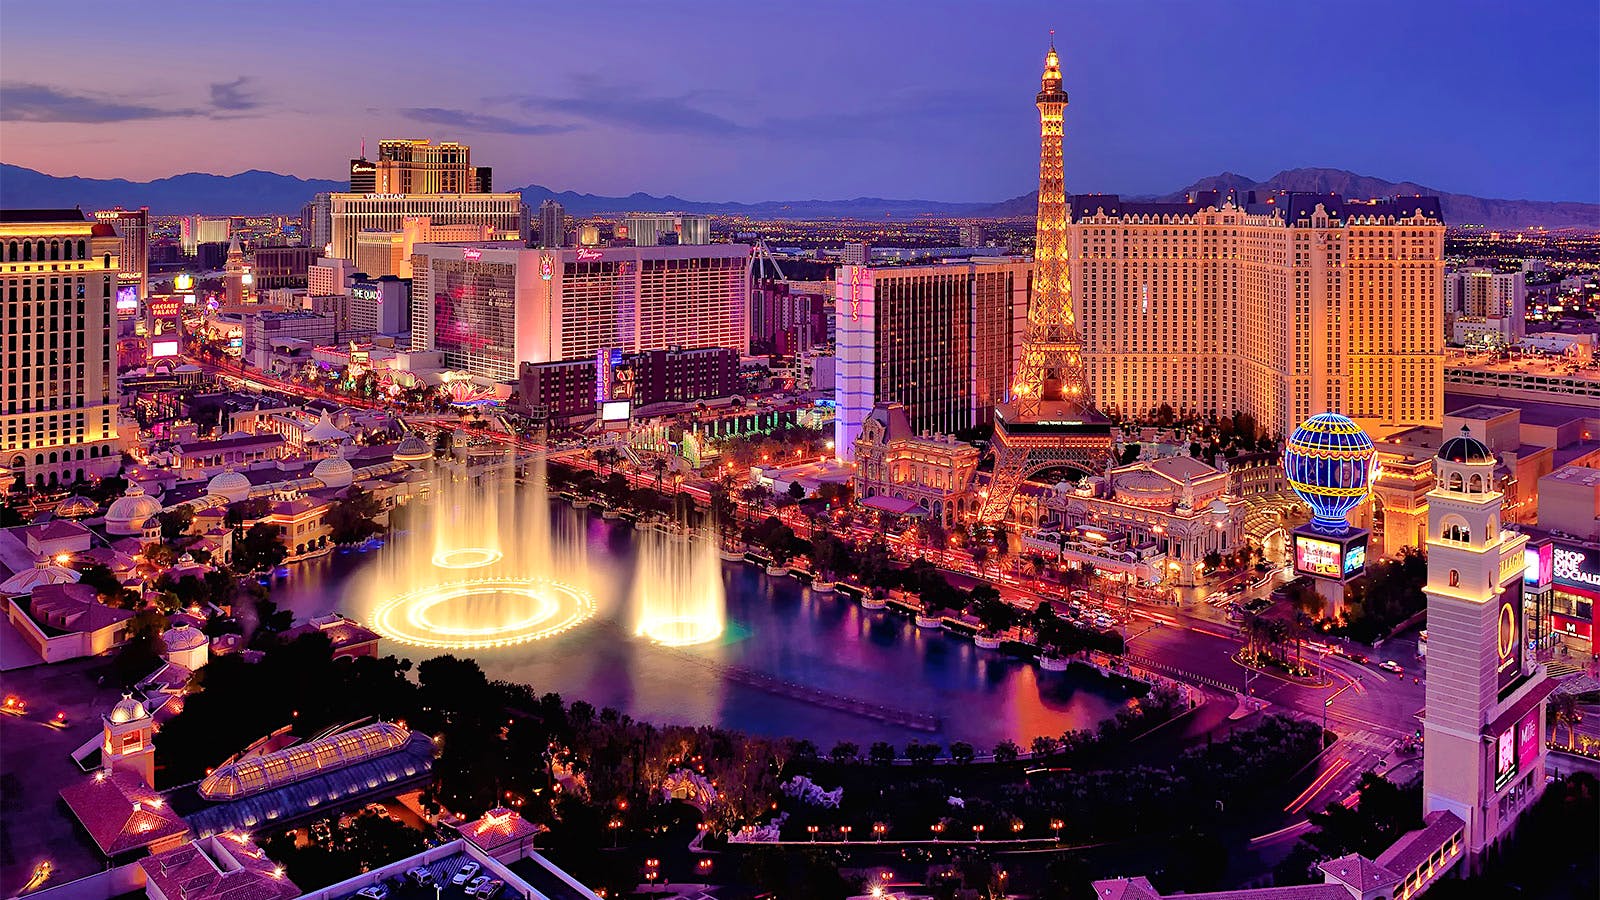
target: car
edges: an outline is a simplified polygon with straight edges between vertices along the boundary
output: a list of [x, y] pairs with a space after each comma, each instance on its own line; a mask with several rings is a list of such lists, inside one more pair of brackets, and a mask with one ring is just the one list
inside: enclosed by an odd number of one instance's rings
[[384, 884], [375, 884], [359, 890], [356, 896], [369, 900], [386, 900], [389, 895], [389, 890]]
[[1393, 660], [1385, 660], [1379, 663], [1379, 667], [1395, 674], [1403, 674], [1404, 671], [1402, 666]]
[[426, 886], [431, 885], [434, 881], [434, 877], [431, 870], [422, 866], [418, 866], [406, 872], [407, 876], [418, 886]]
[[500, 879], [490, 881], [475, 892], [475, 896], [480, 900], [491, 900], [503, 888], [504, 884]]
[[467, 883], [464, 890], [467, 895], [476, 895], [478, 891], [491, 881], [490, 875], [479, 875]]
[[452, 877], [451, 883], [458, 886], [465, 884], [480, 872], [480, 865], [475, 862], [468, 862]]

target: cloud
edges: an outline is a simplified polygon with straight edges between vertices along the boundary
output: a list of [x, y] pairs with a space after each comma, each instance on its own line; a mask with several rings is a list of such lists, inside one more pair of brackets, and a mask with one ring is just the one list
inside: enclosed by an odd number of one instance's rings
[[244, 89], [250, 77], [242, 75], [231, 81], [210, 84], [211, 105], [218, 110], [235, 111], [244, 111], [254, 109], [261, 105], [260, 100]]
[[166, 108], [100, 95], [77, 93], [41, 84], [26, 82], [0, 83], [0, 120], [9, 121], [63, 123], [109, 123], [203, 115], [206, 111], [192, 108]]
[[749, 127], [732, 119], [697, 106], [695, 101], [708, 96], [702, 91], [673, 96], [641, 96], [636, 88], [611, 85], [594, 76], [581, 76], [574, 79], [576, 89], [571, 97], [520, 96], [513, 99], [524, 108], [556, 113], [602, 125], [617, 126], [657, 133], [673, 133], [709, 136], [728, 136], [749, 132]]
[[500, 116], [438, 107], [420, 107], [399, 110], [407, 117], [420, 122], [482, 133], [494, 133], [518, 135], [546, 135], [570, 132], [577, 129], [576, 125], [536, 122], [523, 122]]
[[664, 96], [641, 95], [637, 89], [610, 84], [595, 75], [574, 78], [574, 89], [569, 96], [521, 96], [490, 98], [488, 102], [512, 102], [526, 109], [557, 114], [602, 126], [623, 128], [650, 133], [675, 133], [695, 136], [781, 138], [804, 132], [833, 135], [845, 139], [899, 138], [902, 128], [921, 128], [940, 119], [984, 116], [990, 105], [986, 98], [962, 92], [940, 91], [918, 88], [891, 92], [872, 107], [853, 109], [830, 109], [814, 113], [787, 114], [741, 119], [715, 112], [706, 101], [739, 109], [758, 110], [762, 105], [754, 99], [704, 91]]
[[256, 109], [262, 104], [245, 89], [249, 76], [241, 76], [235, 80], [210, 84], [210, 105], [197, 107], [158, 105], [150, 101], [102, 94], [87, 93], [31, 82], [0, 82], [0, 121], [55, 123], [100, 124], [174, 118], [215, 117]]

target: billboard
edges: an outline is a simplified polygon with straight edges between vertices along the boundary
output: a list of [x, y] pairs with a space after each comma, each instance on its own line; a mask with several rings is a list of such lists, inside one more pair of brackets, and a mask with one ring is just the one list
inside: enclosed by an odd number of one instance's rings
[[1358, 541], [1346, 544], [1343, 551], [1343, 576], [1348, 577], [1364, 571], [1366, 563], [1366, 553], [1367, 547], [1365, 535]]
[[1337, 579], [1342, 576], [1342, 548], [1337, 542], [1296, 533], [1294, 537], [1294, 552], [1295, 569], [1296, 573], [1319, 577]]
[[1554, 546], [1549, 540], [1538, 545], [1530, 544], [1524, 549], [1524, 584], [1540, 588], [1550, 585], [1553, 580], [1553, 566]]
[[1552, 577], [1555, 584], [1584, 589], [1600, 589], [1600, 549], [1558, 544], [1552, 544]]
[[160, 358], [177, 356], [179, 353], [179, 342], [176, 340], [156, 340], [151, 343], [150, 358]]
[[1523, 649], [1521, 600], [1522, 596], [1522, 580], [1515, 580], [1501, 591], [1498, 600], [1499, 606], [1496, 623], [1497, 675], [1497, 687], [1502, 696], [1521, 675]]
[[1496, 737], [1494, 746], [1495, 758], [1495, 771], [1494, 790], [1500, 790], [1514, 778], [1517, 772], [1516, 736], [1518, 731], [1515, 725], [1507, 729]]
[[115, 306], [116, 313], [120, 317], [128, 317], [134, 315], [138, 308], [138, 289], [136, 285], [119, 286], [116, 293]]
[[1517, 726], [1518, 768], [1523, 771], [1531, 771], [1536, 764], [1540, 753], [1541, 740], [1539, 711], [1537, 707], [1528, 712]]
[[630, 402], [625, 400], [607, 401], [602, 404], [601, 411], [601, 418], [603, 422], [624, 422], [628, 420], [630, 415]]

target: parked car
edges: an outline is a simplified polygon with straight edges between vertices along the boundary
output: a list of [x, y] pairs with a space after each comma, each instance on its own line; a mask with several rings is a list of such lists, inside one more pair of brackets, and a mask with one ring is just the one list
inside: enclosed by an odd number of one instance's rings
[[480, 900], [492, 900], [505, 885], [500, 879], [490, 881], [475, 892], [475, 896]]
[[476, 895], [478, 891], [491, 881], [490, 875], [480, 875], [468, 882], [465, 888], [465, 893], [469, 895]]
[[389, 890], [384, 884], [375, 884], [359, 890], [356, 896], [369, 900], [386, 900], [389, 895]]
[[426, 886], [431, 885], [434, 881], [433, 873], [425, 867], [421, 866], [417, 866], [407, 871], [407, 875], [417, 886]]
[[468, 862], [452, 877], [451, 883], [458, 886], [465, 884], [470, 880], [474, 878], [480, 870], [480, 865], [475, 862]]

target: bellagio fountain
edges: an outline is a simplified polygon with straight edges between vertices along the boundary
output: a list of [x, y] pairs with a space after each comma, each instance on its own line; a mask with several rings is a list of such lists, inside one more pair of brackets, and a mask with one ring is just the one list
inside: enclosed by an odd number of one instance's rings
[[[520, 478], [510, 454], [483, 454], [434, 463], [432, 499], [410, 510], [409, 525], [382, 553], [356, 591], [369, 624], [387, 639], [424, 648], [475, 650], [507, 647], [553, 637], [585, 623], [597, 614], [596, 593], [620, 590], [622, 578], [590, 568], [584, 514], [550, 501], [544, 461], [537, 458]], [[638, 636], [662, 645], [683, 646], [711, 642], [723, 634], [725, 598], [720, 559], [714, 538], [682, 528], [645, 527], [639, 532], [635, 568], [627, 604], [630, 630]]]

